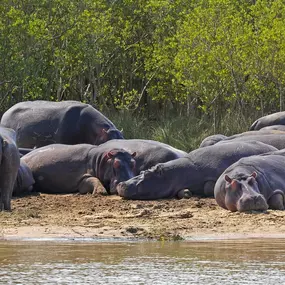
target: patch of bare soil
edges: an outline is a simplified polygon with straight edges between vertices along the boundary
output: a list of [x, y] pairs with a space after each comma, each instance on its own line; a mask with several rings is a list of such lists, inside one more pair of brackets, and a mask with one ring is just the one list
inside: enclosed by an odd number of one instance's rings
[[285, 237], [285, 211], [269, 211], [265, 213], [232, 213], [219, 207], [214, 199], [193, 197], [189, 199], [175, 200], [137, 201], [125, 200], [118, 196], [88, 195], [54, 195], [42, 194], [38, 195], [12, 199], [12, 212], [0, 212], [0, 238], [12, 238], [73, 237], [139, 237], [170, 240], [207, 238], [225, 238], [264, 237]]

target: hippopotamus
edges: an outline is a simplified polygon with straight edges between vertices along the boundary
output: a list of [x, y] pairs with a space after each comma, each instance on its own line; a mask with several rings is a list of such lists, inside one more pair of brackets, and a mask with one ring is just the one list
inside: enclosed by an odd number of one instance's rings
[[14, 186], [13, 191], [13, 196], [18, 196], [23, 194], [32, 192], [35, 181], [31, 170], [24, 161], [20, 159], [20, 165], [18, 169], [17, 175]]
[[239, 134], [229, 137], [226, 139], [218, 142], [216, 145], [221, 145], [226, 142], [233, 141], [233, 142], [244, 141], [242, 142], [251, 141], [258, 141], [273, 146], [278, 149], [282, 149], [285, 148], [285, 133], [278, 131], [273, 131], [270, 133], [263, 132], [259, 131], [256, 131], [259, 133], [254, 133], [251, 135], [247, 135]]
[[[266, 135], [274, 135], [278, 134], [285, 135], [285, 133], [281, 130], [275, 129], [271, 128], [273, 129], [262, 129], [258, 131], [249, 131], [232, 135], [233, 136], [227, 136], [220, 134], [212, 135], [208, 137], [205, 138], [201, 143], [199, 147], [203, 147], [212, 145], [226, 141], [234, 140], [235, 139], [248, 141], [249, 140], [255, 140], [262, 141], [263, 143], [263, 139], [259, 139], [261, 136]], [[277, 146], [280, 145], [278, 148], [282, 148], [283, 144], [277, 143]], [[267, 138], [265, 138], [265, 143], [270, 140]], [[276, 139], [275, 137], [274, 142]]]
[[258, 119], [253, 123], [249, 129], [250, 131], [255, 130], [259, 130], [264, 127], [275, 125], [285, 125], [285, 111], [281, 112], [278, 112], [268, 115], [262, 117]]
[[14, 130], [0, 126], [0, 189], [1, 193], [0, 204], [0, 211], [4, 210], [11, 211], [11, 199], [13, 191], [14, 184], [16, 179], [20, 163], [20, 158], [17, 147], [16, 142], [16, 134]]
[[17, 133], [17, 143], [18, 147], [27, 148], [39, 147], [55, 143], [68, 144], [78, 144], [82, 143], [98, 145], [112, 139], [122, 139], [123, 135], [115, 126], [112, 122], [96, 109], [90, 105], [75, 101], [66, 101], [58, 102], [40, 101], [32, 101], [20, 102], [13, 106], [4, 113], [1, 120], [1, 124], [6, 127], [14, 129]]
[[108, 192], [112, 193], [119, 182], [126, 180], [134, 176], [135, 161], [134, 158], [137, 153], [130, 153], [123, 149], [115, 148], [107, 151], [100, 146], [95, 146], [87, 144], [68, 145], [60, 144], [53, 144], [45, 147], [38, 148], [25, 155], [21, 158], [31, 170], [35, 179], [34, 190], [41, 192], [53, 194], [60, 193], [73, 193], [78, 192], [82, 194], [89, 193], [95, 193], [102, 183]]
[[204, 147], [216, 144], [217, 142], [227, 139], [228, 137], [224, 135], [220, 134], [214, 134], [216, 135], [212, 135], [205, 138], [201, 143], [199, 147], [201, 148]]
[[274, 152], [243, 158], [230, 166], [224, 171], [217, 181], [214, 190], [214, 195], [218, 205], [233, 212], [237, 211], [241, 212], [250, 211], [266, 211], [268, 208], [278, 210], [284, 210], [285, 204], [285, 178], [284, 174], [285, 164], [285, 150], [282, 150]]
[[269, 126], [261, 128], [259, 131], [276, 131], [285, 132], [285, 125], [271, 125], [273, 126]]
[[136, 162], [135, 175], [139, 174], [142, 171], [150, 168], [155, 165], [159, 163], [167, 162], [175, 159], [183, 157], [187, 155], [187, 153], [181, 150], [175, 148], [167, 144], [156, 141], [151, 140], [137, 139], [131, 139], [127, 140], [124, 139], [120, 140], [111, 140], [101, 145], [101, 148], [104, 149], [109, 150], [115, 147], [121, 148], [126, 150], [131, 153], [136, 152], [135, 160]]
[[[160, 163], [148, 170], [142, 172], [138, 175], [124, 182], [118, 183], [117, 190], [119, 195], [127, 199], [156, 199], [189, 196], [189, 191], [196, 195], [213, 196], [215, 182], [226, 168], [241, 158], [244, 157], [276, 150], [274, 147], [258, 142], [229, 142], [222, 145], [215, 145], [197, 149], [191, 152], [187, 156], [165, 163]], [[188, 191], [184, 189], [189, 188]]]

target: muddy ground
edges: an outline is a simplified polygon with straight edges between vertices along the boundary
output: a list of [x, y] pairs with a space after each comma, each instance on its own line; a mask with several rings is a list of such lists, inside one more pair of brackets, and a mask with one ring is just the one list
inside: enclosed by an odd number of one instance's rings
[[265, 213], [232, 213], [219, 207], [214, 199], [193, 197], [189, 199], [175, 200], [137, 201], [125, 200], [118, 196], [88, 195], [56, 195], [41, 194], [19, 198], [14, 198], [12, 202], [13, 212], [0, 212], [0, 238], [47, 238], [98, 237], [128, 237], [150, 238], [160, 240], [167, 240], [215, 238], [275, 237], [285, 237], [285, 211], [269, 211]]

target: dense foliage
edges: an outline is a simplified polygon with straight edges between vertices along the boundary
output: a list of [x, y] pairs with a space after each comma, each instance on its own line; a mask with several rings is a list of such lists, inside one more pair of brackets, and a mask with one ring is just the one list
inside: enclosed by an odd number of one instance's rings
[[229, 113], [244, 119], [255, 110], [260, 110], [260, 115], [264, 112], [282, 110], [284, 106], [285, 76], [285, 1], [213, 0], [82, 0], [2, 0], [0, 7], [0, 102], [2, 111], [19, 101], [39, 99], [55, 100], [74, 99], [89, 102], [101, 108], [155, 112], [159, 109], [163, 112], [173, 109], [185, 114], [205, 115], [215, 119], [215, 124], [219, 125], [222, 117]]

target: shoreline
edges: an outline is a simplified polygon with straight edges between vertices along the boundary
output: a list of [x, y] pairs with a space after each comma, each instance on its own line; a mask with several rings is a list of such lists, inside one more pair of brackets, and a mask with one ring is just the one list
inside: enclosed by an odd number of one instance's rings
[[90, 231], [86, 234], [81, 234], [87, 229], [83, 227], [78, 227], [74, 228], [70, 227], [57, 227], [53, 226], [48, 228], [39, 226], [28, 226], [30, 227], [7, 228], [1, 231], [0, 242], [27, 241], [34, 241], [41, 242], [50, 241], [61, 242], [63, 241], [70, 242], [143, 242], [170, 241], [193, 242], [237, 241], [256, 240], [279, 239], [285, 239], [285, 233], [251, 234], [253, 233], [228, 233], [224, 234], [218, 233], [212, 234], [198, 233], [183, 237], [183, 239], [174, 240], [170, 239], [158, 239], [143, 237], [139, 237], [132, 235], [126, 236], [105, 234], [98, 235], [98, 231]]

